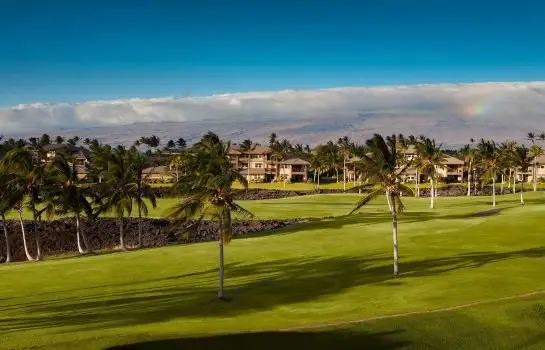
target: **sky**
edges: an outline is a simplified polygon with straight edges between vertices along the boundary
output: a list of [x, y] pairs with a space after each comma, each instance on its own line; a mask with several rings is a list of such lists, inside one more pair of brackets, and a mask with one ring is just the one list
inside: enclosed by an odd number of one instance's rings
[[501, 81], [545, 81], [545, 27], [543, 21], [544, 1], [464, 0], [451, 1], [433, 0], [320, 1], [294, 0], [257, 1], [253, 0], [157, 0], [153, 1], [127, 0], [0, 0], [0, 108], [24, 103], [45, 102], [54, 103], [139, 97], [194, 96], [239, 92], [288, 89], [311, 89], [352, 86]]

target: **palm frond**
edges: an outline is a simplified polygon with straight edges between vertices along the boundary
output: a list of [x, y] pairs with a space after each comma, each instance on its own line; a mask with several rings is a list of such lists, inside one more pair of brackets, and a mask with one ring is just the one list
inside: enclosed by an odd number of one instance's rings
[[378, 189], [368, 194], [361, 199], [357, 202], [355, 207], [349, 214], [350, 216], [359, 210], [364, 206], [377, 197], [385, 193], [384, 189]]

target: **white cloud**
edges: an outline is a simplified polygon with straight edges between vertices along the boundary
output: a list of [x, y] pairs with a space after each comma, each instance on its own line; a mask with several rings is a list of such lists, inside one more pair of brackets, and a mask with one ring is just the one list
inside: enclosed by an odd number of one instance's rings
[[[122, 133], [124, 129], [115, 129], [119, 126], [149, 122], [157, 126], [166, 122], [185, 122], [185, 132], [192, 134], [206, 126], [226, 124], [224, 130], [241, 128], [253, 123], [275, 120], [278, 127], [298, 137], [308, 133], [307, 140], [316, 135], [325, 135], [327, 131], [340, 133], [344, 130], [377, 129], [386, 132], [408, 129], [434, 133], [447, 125], [455, 133], [457, 128], [492, 130], [509, 129], [513, 132], [519, 132], [524, 128], [545, 130], [545, 82], [513, 83], [451, 84], [377, 87], [354, 87], [320, 90], [237, 93], [202, 97], [179, 98], [171, 97], [147, 99], [134, 98], [125, 100], [93, 101], [75, 104], [58, 104], [36, 103], [0, 109], [0, 134], [11, 134], [24, 135], [69, 128], [73, 132], [91, 127], [108, 127], [110, 131]], [[244, 130], [240, 133], [259, 134], [256, 130]], [[164, 137], [176, 137], [168, 135], [167, 131]]]

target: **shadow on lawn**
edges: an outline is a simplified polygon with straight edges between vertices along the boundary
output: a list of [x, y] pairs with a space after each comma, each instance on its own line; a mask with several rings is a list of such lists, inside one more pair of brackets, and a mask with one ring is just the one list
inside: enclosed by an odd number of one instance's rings
[[166, 349], [224, 349], [251, 350], [258, 349], [262, 350], [293, 349], [311, 349], [316, 350], [329, 349], [385, 349], [390, 350], [408, 347], [409, 342], [399, 339], [398, 332], [387, 332], [371, 334], [359, 332], [340, 331], [311, 332], [275, 332], [247, 333], [216, 336], [194, 337], [146, 341], [141, 343], [111, 347], [110, 350]]
[[389, 256], [360, 257], [312, 258], [279, 260], [246, 265], [232, 264], [226, 266], [228, 296], [232, 298], [230, 302], [218, 302], [215, 298], [217, 272], [204, 270], [197, 279], [191, 276], [180, 276], [165, 280], [157, 286], [143, 287], [143, 283], [149, 286], [149, 282], [136, 282], [131, 287], [123, 283], [124, 291], [111, 292], [113, 285], [98, 290], [92, 295], [22, 303], [0, 307], [0, 314], [6, 311], [24, 315], [20, 317], [7, 317], [0, 321], [0, 332], [12, 333], [30, 329], [62, 327], [70, 327], [70, 332], [78, 331], [79, 327], [85, 331], [163, 322], [173, 319], [200, 319], [210, 317], [228, 318], [250, 313], [266, 311], [279, 306], [315, 300], [340, 293], [353, 287], [367, 285], [385, 285], [395, 289], [403, 285], [407, 278], [434, 276], [461, 269], [477, 268], [487, 264], [514, 258], [542, 258], [545, 254], [545, 247], [507, 252], [479, 252], [435, 259], [413, 260], [401, 260], [401, 277], [394, 280]]

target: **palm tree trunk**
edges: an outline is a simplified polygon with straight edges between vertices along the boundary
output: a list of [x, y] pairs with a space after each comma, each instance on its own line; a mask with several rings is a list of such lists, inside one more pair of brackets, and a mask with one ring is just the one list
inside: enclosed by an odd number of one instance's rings
[[80, 224], [80, 218], [79, 213], [76, 213], [75, 217], [76, 221], [76, 228], [77, 244], [79, 253], [82, 254], [86, 253], [86, 252], [83, 248], [81, 243]]
[[391, 209], [392, 217], [393, 249], [393, 256], [394, 260], [393, 269], [393, 273], [394, 277], [397, 277], [398, 275], [399, 270], [398, 265], [398, 229], [397, 214], [396, 209], [395, 198], [391, 195], [389, 202], [391, 201], [392, 205]]
[[533, 176], [533, 191], [536, 192], [537, 190], [537, 160], [535, 156], [534, 158], [534, 162], [533, 173], [532, 178]]
[[120, 247], [122, 251], [127, 251], [124, 241], [124, 227], [123, 216], [120, 216], [119, 219], [119, 223], [120, 241]]
[[339, 183], [339, 171], [337, 167], [335, 165], [336, 179], [336, 183]]
[[520, 197], [521, 206], [522, 205], [524, 205], [524, 201], [523, 194], [524, 191], [523, 186], [523, 181], [521, 181]]
[[501, 178], [501, 194], [503, 195], [504, 193], [504, 189], [505, 177], [503, 172], [502, 171]]
[[3, 212], [1, 216], [2, 218], [2, 224], [5, 238], [6, 244], [6, 258], [5, 262], [7, 263], [11, 262], [11, 251], [9, 238], [8, 231], [6, 223], [5, 215]]
[[28, 261], [34, 261], [35, 259], [31, 256], [29, 252], [27, 243], [26, 236], [23, 219], [22, 218], [22, 209], [21, 207], [18, 211], [22, 235], [24, 248], [25, 253]]
[[467, 196], [470, 197], [471, 195], [471, 183], [472, 177], [471, 168], [471, 164], [468, 168], [468, 181], [467, 192]]
[[346, 157], [343, 157], [343, 190], [346, 191]]
[[433, 178], [430, 178], [430, 209], [434, 209], [434, 199], [435, 193], [434, 186], [434, 182]]
[[33, 220], [33, 233], [35, 238], [36, 248], [36, 260], [40, 260], [42, 259], [40, 239], [39, 232], [37, 228], [38, 221], [37, 212], [34, 206], [34, 204], [32, 204]]
[[[80, 227], [79, 232], [84, 244], [85, 248], [85, 252], [88, 253], [92, 251], [92, 249], [87, 238], [87, 236], [83, 227], [80, 224]], [[81, 217], [80, 220], [81, 222]], [[78, 215], [79, 217], [79, 214]]]
[[222, 219], [220, 216], [219, 221], [219, 275], [219, 280], [218, 299], [223, 299], [224, 297], [224, 238], [222, 230]]
[[140, 194], [139, 192], [139, 196], [137, 204], [138, 212], [138, 247], [142, 247], [142, 222], [141, 201], [142, 199]]
[[416, 169], [416, 196], [419, 197], [420, 197], [420, 193], [419, 180], [419, 176], [418, 169]]
[[318, 169], [317, 180], [317, 188], [319, 194], [320, 191], [320, 172]]
[[392, 210], [392, 206], [391, 199], [389, 191], [386, 191], [386, 197], [388, 206], [390, 213]]
[[492, 196], [493, 204], [492, 202], [493, 207], [496, 207], [496, 188], [495, 186], [496, 182], [495, 175], [497, 174], [493, 174], [492, 185]]

